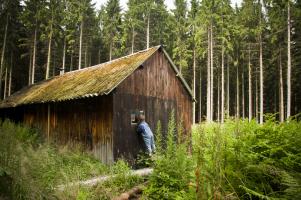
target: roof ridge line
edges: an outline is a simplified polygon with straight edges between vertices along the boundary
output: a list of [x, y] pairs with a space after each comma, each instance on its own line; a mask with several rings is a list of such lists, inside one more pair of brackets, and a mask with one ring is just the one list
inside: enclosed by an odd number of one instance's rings
[[161, 46], [162, 45], [158, 45], [156, 46], [150, 47], [150, 48], [138, 51], [134, 53], [130, 54], [117, 58], [113, 60], [108, 61], [103, 63], [101, 63], [87, 67], [80, 69], [75, 70], [67, 72], [61, 75], [54, 76], [53, 78], [55, 78], [60, 77], [65, 75], [64, 74], [65, 74], [68, 74], [77, 72], [87, 70], [93, 68], [101, 67], [103, 65], [109, 64], [113, 62], [117, 61], [124, 58], [127, 58], [134, 55], [141, 53], [143, 53], [153, 48], [160, 48]]

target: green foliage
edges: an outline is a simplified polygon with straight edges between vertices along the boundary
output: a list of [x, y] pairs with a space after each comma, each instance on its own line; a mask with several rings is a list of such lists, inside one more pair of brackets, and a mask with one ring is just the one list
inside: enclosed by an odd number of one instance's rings
[[177, 144], [174, 139], [175, 127], [175, 121], [171, 118], [169, 126], [166, 151], [156, 158], [154, 172], [150, 179], [145, 192], [146, 197], [152, 199], [268, 199], [301, 199], [301, 168], [300, 164], [301, 154], [301, 123], [294, 120], [284, 123], [279, 123], [275, 121], [275, 115], [266, 116], [267, 120], [265, 124], [260, 125], [253, 121], [249, 122], [246, 120], [229, 120], [224, 124], [213, 123], [194, 126], [192, 133], [192, 155], [186, 151], [187, 147], [185, 144]]
[[[175, 139], [176, 133], [176, 126], [174, 114], [174, 110], [171, 115], [168, 127], [166, 151], [164, 152], [157, 152], [154, 165], [154, 171], [150, 177], [148, 186], [144, 192], [145, 196], [149, 199], [178, 199], [183, 198], [188, 195], [190, 181], [191, 181], [192, 164], [192, 160], [187, 154], [187, 144], [184, 140], [183, 143], [177, 143]], [[182, 133], [177, 133], [182, 136]], [[182, 129], [178, 129], [179, 132]]]
[[104, 38], [107, 46], [110, 52], [109, 54], [113, 57], [117, 58], [121, 54], [120, 50], [121, 42], [122, 26], [121, 28], [122, 23], [121, 18], [121, 8], [119, 4], [119, 0], [108, 0], [106, 4], [104, 17], [103, 22], [103, 28]]
[[[103, 190], [113, 190], [105, 194], [111, 197], [130, 188], [143, 180], [139, 178], [129, 174], [130, 167], [125, 162], [120, 160], [114, 165], [110, 167], [104, 165], [90, 155], [84, 152], [81, 146], [67, 146], [61, 147], [46, 143], [43, 143], [39, 133], [35, 130], [19, 125], [14, 124], [9, 121], [0, 122], [0, 193], [4, 193], [12, 199], [90, 199], [95, 197]], [[86, 188], [82, 186], [78, 187], [71, 187], [63, 191], [57, 189], [59, 185], [64, 185], [68, 183], [87, 179], [106, 174], [114, 175], [114, 178], [95, 188]]]
[[156, 152], [160, 154], [163, 152], [163, 141], [164, 139], [162, 134], [162, 130], [161, 121], [158, 121], [155, 133], [156, 148]]
[[[250, 198], [274, 198], [297, 199], [301, 189], [300, 181], [300, 164], [300, 149], [301, 141], [300, 122], [294, 121], [287, 123], [278, 124], [272, 117], [263, 125], [259, 125], [254, 121], [250, 122], [244, 121], [229, 121], [223, 125], [213, 124], [209, 125], [205, 125], [204, 131], [199, 132], [199, 134], [204, 134], [206, 138], [205, 147], [205, 165], [206, 173], [210, 173], [209, 182], [213, 185], [211, 193], [206, 194], [209, 196], [216, 192], [214, 188], [223, 188], [217, 192], [225, 195], [233, 193], [240, 198], [244, 198], [248, 196]], [[215, 180], [223, 180], [218, 182]], [[218, 142], [215, 138], [218, 137]]]

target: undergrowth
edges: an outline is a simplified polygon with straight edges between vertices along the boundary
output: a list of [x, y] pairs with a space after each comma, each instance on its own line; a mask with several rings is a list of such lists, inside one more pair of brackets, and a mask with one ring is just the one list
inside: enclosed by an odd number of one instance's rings
[[[188, 144], [187, 140], [183, 135], [182, 131], [181, 124], [177, 126], [175, 120], [174, 116], [174, 112], [172, 112], [170, 120], [169, 120], [167, 136], [164, 138], [164, 134], [160, 134], [161, 126], [158, 122], [158, 127], [156, 132], [157, 136], [157, 151], [154, 158], [155, 161], [154, 166], [154, 171], [149, 179], [149, 183], [146, 188], [144, 192], [144, 199], [178, 199], [182, 198], [187, 197], [189, 190], [189, 184], [192, 179], [193, 165], [191, 157], [187, 153]], [[167, 142], [164, 145], [164, 140]]]
[[[301, 122], [293, 119], [283, 123], [279, 123], [270, 115], [264, 125], [259, 125], [255, 121], [239, 120], [227, 120], [224, 124], [212, 123], [201, 124], [193, 127], [191, 137], [184, 134], [181, 123], [177, 125], [172, 112], [166, 133], [162, 132], [160, 122], [155, 132], [157, 145], [157, 151], [146, 164], [154, 167], [154, 172], [149, 178], [148, 183], [145, 187], [142, 199], [198, 199], [202, 200], [213, 199], [301, 199]], [[127, 163], [121, 160], [110, 167], [102, 164], [79, 147], [60, 147], [44, 142], [38, 135], [37, 131], [5, 121], [0, 123], [0, 192], [12, 199], [76, 199], [80, 200], [89, 199], [111, 199], [145, 181], [140, 177], [130, 175], [130, 168]], [[63, 191], [57, 190], [56, 186], [104, 174], [109, 175], [115, 174], [114, 178], [90, 188], [79, 186], [73, 187]]]
[[[265, 124], [260, 125], [253, 121], [249, 122], [246, 120], [227, 120], [224, 124], [210, 123], [194, 126], [192, 132], [192, 140], [186, 139], [182, 137], [181, 128], [177, 128], [172, 114], [169, 124], [169, 127], [165, 144], [161, 144], [165, 134], [156, 134], [159, 138], [158, 151], [155, 157], [154, 172], [151, 176], [147, 187], [144, 193], [144, 199], [233, 199], [301, 199], [301, 123], [292, 119], [290, 121], [282, 123], [277, 122], [272, 116], [268, 116]], [[189, 146], [190, 142], [192, 142], [192, 150], [191, 152]]]
[[[80, 145], [76, 146], [72, 145], [60, 146], [43, 141], [43, 139], [37, 130], [18, 125], [7, 120], [0, 123], [0, 193], [9, 199], [82, 199], [109, 199], [118, 194], [129, 189], [143, 180], [129, 174], [130, 168], [122, 159], [112, 166], [108, 166], [103, 164], [88, 153], [86, 153]], [[92, 188], [87, 188], [83, 186], [74, 186], [62, 191], [58, 189], [58, 186], [102, 175], [117, 175], [112, 179]]]

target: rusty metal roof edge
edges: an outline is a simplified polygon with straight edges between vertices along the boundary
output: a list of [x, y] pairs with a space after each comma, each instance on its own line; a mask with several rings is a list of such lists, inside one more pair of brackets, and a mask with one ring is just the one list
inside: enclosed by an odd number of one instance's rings
[[159, 46], [155, 46], [145, 50], [137, 52], [135, 53], [143, 52], [153, 48], [156, 49], [156, 50], [141, 62], [132, 70], [134, 71], [132, 71], [119, 82], [109, 90], [103, 94], [107, 95], [109, 94], [115, 89], [127, 78], [138, 68], [142, 65], [143, 65], [145, 61], [149, 59], [155, 52], [161, 48], [162, 48], [161, 45], [157, 45]]
[[179, 71], [175, 64], [174, 64], [172, 60], [168, 54], [162, 46], [161, 48], [162, 50], [165, 56], [166, 56], [172, 67], [174, 69], [176, 73], [176, 75], [180, 80], [183, 84], [185, 88], [190, 95], [192, 99], [192, 100], [196, 102], [196, 101], [195, 97], [194, 97], [191, 89], [188, 84], [185, 80], [181, 73]]

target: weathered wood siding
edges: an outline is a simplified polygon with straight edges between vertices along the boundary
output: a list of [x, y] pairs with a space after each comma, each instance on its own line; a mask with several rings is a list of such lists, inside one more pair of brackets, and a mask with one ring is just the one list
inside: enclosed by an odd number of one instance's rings
[[[46, 138], [48, 137], [54, 140], [58, 143], [64, 144], [78, 142], [84, 144], [88, 150], [92, 150], [96, 158], [104, 162], [109, 164], [113, 162], [113, 137], [112, 130], [113, 106], [112, 95], [106, 96], [98, 97], [62, 102], [46, 104], [38, 104], [26, 106], [23, 107], [23, 111], [24, 115], [23, 120], [25, 124], [38, 128], [44, 133]], [[48, 116], [48, 108], [50, 112]], [[48, 119], [49, 121], [49, 128], [48, 125]]]
[[182, 120], [186, 135], [190, 133], [192, 118], [192, 98], [186, 90], [168, 61], [163, 52], [158, 51], [149, 59], [138, 69], [117, 87], [113, 97], [114, 101], [113, 108], [114, 112], [113, 121], [114, 145], [114, 157], [118, 157], [123, 156], [127, 158], [135, 157], [141, 147], [141, 143], [136, 133], [136, 126], [132, 125], [130, 116], [132, 111], [137, 110], [144, 110], [146, 117], [146, 119], [154, 133], [158, 121], [160, 120], [163, 127], [162, 127], [165, 132], [171, 110], [174, 109], [176, 114], [177, 121]]

